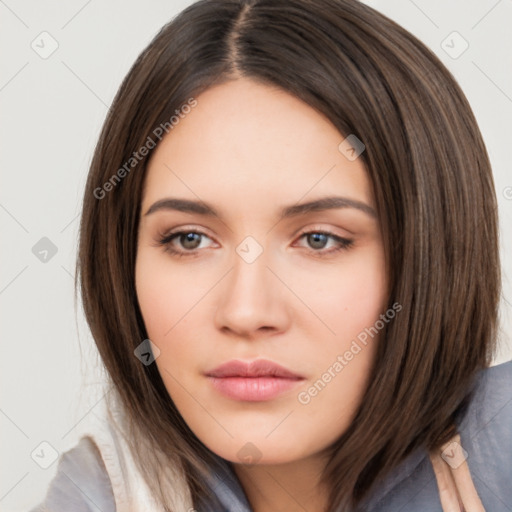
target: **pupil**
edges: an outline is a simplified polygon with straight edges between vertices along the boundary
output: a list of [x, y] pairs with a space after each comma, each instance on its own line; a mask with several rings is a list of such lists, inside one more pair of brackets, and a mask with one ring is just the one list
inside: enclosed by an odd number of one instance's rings
[[198, 244], [194, 242], [197, 242], [200, 236], [196, 233], [186, 233], [188, 234], [182, 236], [184, 236], [184, 241], [183, 246], [186, 248], [192, 249], [196, 247], [197, 245]]
[[308, 235], [308, 241], [313, 248], [317, 248], [322, 249], [320, 248], [326, 247], [325, 246], [327, 242], [327, 235], [320, 233], [315, 233]]

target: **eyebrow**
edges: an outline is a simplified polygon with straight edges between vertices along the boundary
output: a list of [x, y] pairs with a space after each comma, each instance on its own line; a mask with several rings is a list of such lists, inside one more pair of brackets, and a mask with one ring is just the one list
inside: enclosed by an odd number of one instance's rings
[[[294, 217], [313, 212], [318, 212], [332, 209], [353, 208], [361, 211], [372, 217], [377, 217], [375, 210], [366, 203], [353, 199], [337, 196], [330, 196], [304, 203], [283, 207], [278, 218], [281, 220]], [[151, 206], [145, 214], [147, 216], [158, 211], [165, 210], [173, 210], [188, 213], [192, 213], [221, 218], [218, 212], [210, 205], [202, 201], [174, 198], [165, 198], [157, 201]]]

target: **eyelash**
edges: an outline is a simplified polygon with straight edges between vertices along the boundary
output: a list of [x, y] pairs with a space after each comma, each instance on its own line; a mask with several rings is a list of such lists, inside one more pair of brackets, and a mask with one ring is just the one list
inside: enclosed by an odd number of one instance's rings
[[[186, 234], [192, 233], [209, 238], [205, 233], [191, 229], [189, 230], [182, 230], [165, 234], [159, 236], [158, 245], [163, 246], [165, 251], [170, 253], [174, 256], [181, 257], [194, 257], [198, 255], [197, 253], [198, 249], [185, 251], [176, 250], [171, 244], [174, 239]], [[331, 249], [326, 251], [310, 249], [307, 249], [310, 254], [319, 257], [325, 257], [341, 251], [349, 249], [353, 244], [353, 240], [341, 237], [327, 231], [317, 230], [303, 232], [299, 235], [299, 239], [312, 234], [318, 234], [325, 235], [339, 244], [338, 248]]]

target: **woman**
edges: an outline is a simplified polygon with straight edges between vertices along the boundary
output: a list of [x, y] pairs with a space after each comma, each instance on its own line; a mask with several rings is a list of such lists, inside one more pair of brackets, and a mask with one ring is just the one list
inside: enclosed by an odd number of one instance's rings
[[476, 121], [459, 86], [433, 53], [398, 25], [365, 5], [346, 0], [294, 0], [280, 1], [207, 0], [194, 4], [165, 26], [134, 64], [114, 100], [92, 162], [84, 197], [78, 265], [85, 314], [110, 378], [108, 424], [92, 433], [62, 458], [44, 505], [51, 510], [86, 510], [90, 501], [103, 510], [306, 510], [323, 511], [346, 510], [506, 510], [510, 501], [511, 363], [489, 369], [495, 350], [500, 274], [495, 194], [490, 164]]

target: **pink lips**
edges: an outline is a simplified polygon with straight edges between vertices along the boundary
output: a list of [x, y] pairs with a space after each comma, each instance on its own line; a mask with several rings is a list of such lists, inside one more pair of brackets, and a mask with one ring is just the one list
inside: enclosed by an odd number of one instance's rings
[[223, 364], [213, 370], [207, 372], [206, 374], [215, 389], [224, 395], [232, 399], [244, 401], [263, 401], [272, 399], [297, 385], [304, 378], [269, 360], [260, 359], [249, 362], [233, 360]]

